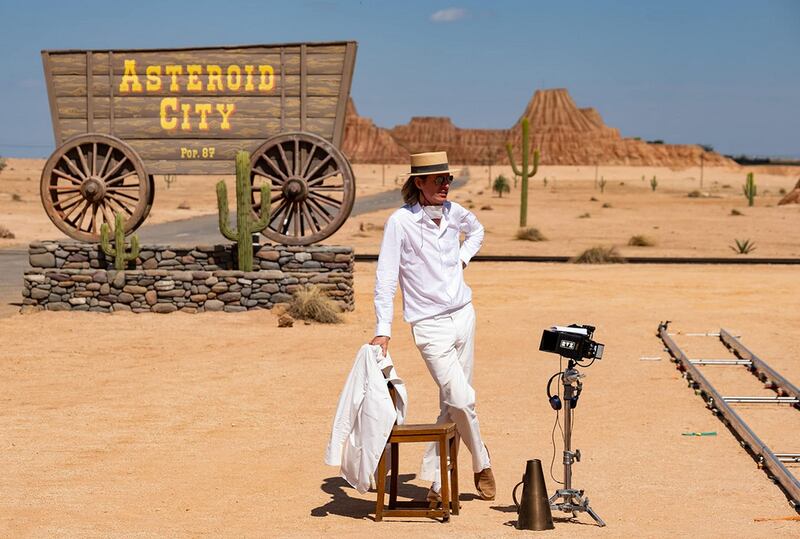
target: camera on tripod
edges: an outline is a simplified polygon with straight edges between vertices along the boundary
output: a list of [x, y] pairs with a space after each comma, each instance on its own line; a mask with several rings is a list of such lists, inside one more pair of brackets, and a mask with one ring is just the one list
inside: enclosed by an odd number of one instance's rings
[[544, 330], [538, 350], [557, 354], [563, 357], [578, 361], [582, 359], [602, 359], [604, 349], [604, 345], [591, 340], [596, 327], [589, 325], [572, 324], [568, 326], [556, 326]]

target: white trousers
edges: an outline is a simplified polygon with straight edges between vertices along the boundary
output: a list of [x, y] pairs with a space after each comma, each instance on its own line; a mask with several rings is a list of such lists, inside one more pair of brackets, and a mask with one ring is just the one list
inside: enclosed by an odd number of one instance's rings
[[[426, 319], [411, 324], [414, 341], [439, 389], [440, 413], [435, 423], [452, 422], [456, 424], [458, 436], [463, 439], [472, 456], [472, 464], [475, 473], [491, 466], [488, 453], [481, 437], [479, 423], [475, 407], [476, 395], [471, 383], [473, 370], [475, 325], [476, 319], [473, 305], [469, 303], [456, 311]], [[434, 482], [434, 489], [440, 484], [440, 462], [438, 444], [430, 443], [424, 456], [420, 475], [421, 479]]]

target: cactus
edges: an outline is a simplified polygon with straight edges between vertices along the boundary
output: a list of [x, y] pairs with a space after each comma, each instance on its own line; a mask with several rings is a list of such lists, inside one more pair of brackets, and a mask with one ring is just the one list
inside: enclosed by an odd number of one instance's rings
[[114, 247], [110, 246], [109, 235], [109, 228], [107, 223], [101, 224], [101, 248], [104, 253], [109, 256], [114, 257], [115, 261], [114, 265], [116, 270], [123, 271], [129, 262], [134, 260], [138, 257], [140, 250], [138, 236], [134, 234], [131, 238], [130, 247], [130, 252], [127, 252], [125, 244], [124, 219], [121, 213], [116, 213], [115, 218], [114, 241]]
[[598, 183], [599, 187], [600, 187], [601, 193], [604, 193], [604, 189], [607, 183], [603, 176]]
[[174, 183], [177, 179], [175, 175], [168, 174], [163, 176], [163, 179], [166, 185], [166, 188], [169, 189], [172, 183]]
[[757, 194], [757, 187], [752, 172], [748, 173], [746, 183], [743, 187], [743, 191], [748, 200], [748, 205], [753, 207], [754, 203], [754, 199]]
[[538, 171], [539, 155], [538, 149], [534, 150], [532, 170], [528, 168], [529, 148], [529, 122], [527, 118], [522, 119], [522, 162], [521, 169], [518, 169], [514, 161], [511, 144], [507, 142], [506, 149], [509, 160], [511, 164], [514, 175], [521, 177], [521, 194], [520, 217], [519, 227], [523, 228], [527, 226], [527, 209], [528, 187], [528, 178], [535, 175]]
[[658, 182], [655, 175], [654, 175], [650, 182], [650, 185], [653, 192], [655, 192], [658, 185]]
[[269, 224], [270, 194], [270, 185], [265, 184], [261, 186], [261, 214], [257, 220], [252, 217], [250, 173], [250, 157], [247, 151], [239, 151], [236, 155], [236, 189], [237, 211], [237, 227], [235, 231], [230, 228], [226, 183], [221, 179], [216, 186], [220, 232], [229, 240], [237, 242], [238, 264], [238, 269], [242, 271], [252, 271], [253, 258], [252, 239], [252, 234], [264, 230]]

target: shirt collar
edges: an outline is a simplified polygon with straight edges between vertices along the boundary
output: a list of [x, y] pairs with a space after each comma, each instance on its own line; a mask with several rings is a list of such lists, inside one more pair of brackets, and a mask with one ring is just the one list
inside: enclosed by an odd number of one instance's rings
[[[421, 203], [417, 202], [409, 208], [411, 210], [416, 220], [418, 221], [422, 220], [425, 215], [424, 211], [422, 211]], [[448, 200], [446, 200], [443, 205], [443, 213], [446, 219], [448, 217], [451, 206], [451, 202]]]

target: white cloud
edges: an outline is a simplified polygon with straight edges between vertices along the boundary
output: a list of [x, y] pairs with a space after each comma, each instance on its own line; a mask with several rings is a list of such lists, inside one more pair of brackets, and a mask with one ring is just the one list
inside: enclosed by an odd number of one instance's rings
[[430, 20], [439, 23], [445, 23], [452, 22], [465, 18], [467, 13], [465, 9], [459, 8], [447, 8], [436, 12], [431, 15]]

